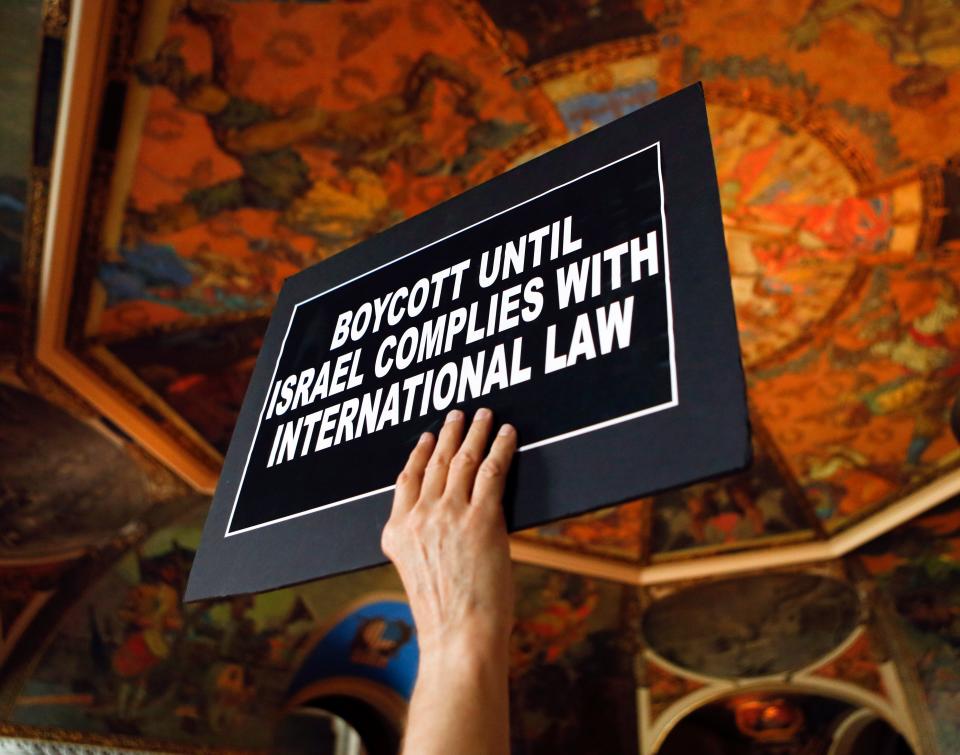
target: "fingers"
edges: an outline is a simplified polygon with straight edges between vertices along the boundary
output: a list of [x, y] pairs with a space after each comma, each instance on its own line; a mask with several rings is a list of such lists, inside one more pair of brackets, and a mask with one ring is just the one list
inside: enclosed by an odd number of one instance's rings
[[494, 507], [498, 510], [503, 495], [506, 478], [517, 444], [517, 437], [515, 429], [510, 424], [504, 424], [500, 429], [485, 460], [481, 464], [477, 472], [471, 499], [472, 504], [478, 507]]
[[451, 500], [499, 505], [512, 457], [516, 449], [516, 430], [510, 425], [502, 426], [486, 458], [481, 462], [483, 452], [492, 424], [492, 413], [486, 408], [478, 410], [462, 444], [464, 416], [458, 409], [450, 412], [435, 444], [430, 434], [425, 434], [411, 454], [406, 466], [398, 479], [394, 500], [395, 509], [410, 509], [419, 500], [434, 501], [444, 497]]
[[448, 414], [444, 425], [440, 432], [437, 442], [424, 473], [420, 494], [421, 499], [436, 500], [444, 493], [450, 463], [460, 444], [463, 430], [464, 413], [459, 410], [453, 410]]
[[453, 500], [465, 503], [469, 501], [476, 474], [481, 462], [492, 422], [492, 413], [489, 409], [481, 408], [476, 413], [463, 442], [451, 461], [444, 494]]
[[393, 503], [394, 510], [401, 511], [410, 509], [420, 496], [422, 483], [425, 470], [434, 449], [435, 439], [432, 433], [423, 433], [408, 458], [407, 463], [397, 479]]

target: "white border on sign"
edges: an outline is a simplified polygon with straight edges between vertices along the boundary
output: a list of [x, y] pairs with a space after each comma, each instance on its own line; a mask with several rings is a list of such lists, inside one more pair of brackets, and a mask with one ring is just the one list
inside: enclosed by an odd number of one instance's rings
[[522, 452], [561, 441], [678, 406], [678, 394], [672, 302], [665, 205], [660, 146], [658, 141], [646, 147], [635, 151], [474, 223], [418, 248], [357, 276], [297, 303], [291, 314], [262, 408], [239, 483], [224, 537], [230, 537], [393, 490], [395, 484], [347, 498], [234, 531], [230, 529], [252, 453], [267, 406], [289, 333], [298, 308], [303, 305], [468, 230], [544, 196], [655, 147], [657, 151], [657, 166], [660, 191], [660, 207], [667, 308], [669, 355], [671, 370], [671, 401], [570, 431], [519, 447], [518, 452]]

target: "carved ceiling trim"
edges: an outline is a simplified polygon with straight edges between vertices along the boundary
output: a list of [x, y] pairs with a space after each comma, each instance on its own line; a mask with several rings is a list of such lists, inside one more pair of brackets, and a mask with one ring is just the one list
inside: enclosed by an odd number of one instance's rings
[[35, 354], [38, 362], [65, 381], [99, 411], [201, 492], [212, 493], [218, 476], [218, 468], [196, 457], [174, 436], [138, 407], [134, 407], [118, 390], [67, 349], [65, 340], [70, 312], [71, 290], [77, 259], [77, 246], [82, 225], [90, 160], [90, 145], [94, 144], [108, 51], [101, 43], [104, 29], [109, 28], [115, 9], [113, 0], [98, 2], [80, 0], [74, 8], [74, 19], [69, 28], [62, 106], [60, 111], [41, 269], [38, 328]]
[[542, 83], [584, 71], [592, 70], [594, 66], [611, 64], [657, 53], [661, 47], [658, 36], [651, 34], [600, 43], [589, 48], [560, 55], [535, 64], [529, 70], [529, 75], [533, 83]]
[[643, 708], [641, 716], [646, 712], [647, 726], [641, 726], [641, 753], [655, 753], [662, 745], [667, 736], [680, 721], [699, 708], [735, 695], [762, 694], [803, 694], [818, 695], [840, 700], [869, 709], [887, 721], [890, 726], [903, 735], [917, 752], [921, 752], [918, 746], [918, 737], [914, 723], [906, 711], [894, 706], [878, 695], [846, 682], [812, 677], [793, 678], [788, 681], [780, 679], [760, 680], [746, 684], [725, 682], [700, 688], [681, 698], [654, 719], [650, 721], [649, 694], [646, 690], [641, 690], [640, 701]]
[[655, 563], [647, 566], [633, 566], [616, 560], [570, 552], [515, 537], [511, 538], [511, 558], [517, 562], [534, 564], [627, 584], [644, 586], [744, 573], [754, 571], [816, 563], [837, 559], [924, 513], [953, 496], [960, 494], [960, 470], [954, 470], [922, 488], [906, 496], [879, 512], [822, 541], [785, 545], [779, 548], [745, 551], [686, 560]]

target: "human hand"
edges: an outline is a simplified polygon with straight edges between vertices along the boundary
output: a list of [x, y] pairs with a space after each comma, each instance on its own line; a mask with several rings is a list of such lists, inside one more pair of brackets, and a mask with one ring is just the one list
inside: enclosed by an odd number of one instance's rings
[[463, 441], [464, 415], [458, 409], [449, 413], [438, 439], [426, 432], [415, 447], [397, 481], [391, 515], [382, 535], [382, 549], [395, 565], [406, 590], [417, 629], [421, 655], [460, 658], [467, 652], [506, 654], [512, 622], [513, 590], [508, 541], [501, 504], [506, 476], [516, 447], [516, 432], [510, 424], [502, 425], [485, 460], [483, 454], [493, 421], [491, 410], [479, 409]]

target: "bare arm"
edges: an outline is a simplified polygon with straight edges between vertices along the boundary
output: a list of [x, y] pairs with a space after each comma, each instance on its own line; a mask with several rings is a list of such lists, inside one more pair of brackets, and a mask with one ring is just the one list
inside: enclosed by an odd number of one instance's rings
[[509, 752], [507, 659], [513, 607], [513, 588], [507, 536], [501, 506], [505, 478], [516, 446], [516, 433], [510, 425], [502, 426], [486, 459], [481, 458], [493, 421], [489, 410], [479, 410], [464, 439], [464, 417], [460, 411], [451, 412], [436, 441], [431, 434], [423, 435], [398, 479], [391, 517], [383, 532], [383, 550], [396, 565], [407, 592], [418, 633], [421, 666], [411, 703], [403, 752], [407, 755], [502, 755]]

